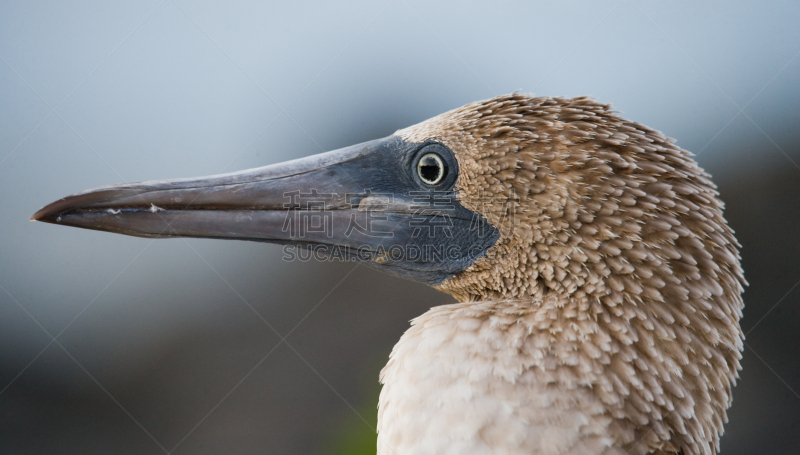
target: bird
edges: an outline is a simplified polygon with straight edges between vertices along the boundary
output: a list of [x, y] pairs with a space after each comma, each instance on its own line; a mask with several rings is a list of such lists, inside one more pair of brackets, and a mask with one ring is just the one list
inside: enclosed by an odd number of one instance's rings
[[711, 454], [718, 451], [740, 366], [744, 336], [740, 327], [745, 284], [738, 244], [723, 215], [724, 205], [711, 178], [676, 141], [649, 127], [625, 119], [609, 105], [587, 97], [545, 97], [517, 92], [465, 105], [376, 140], [288, 162], [222, 175], [109, 186], [62, 198], [37, 211], [30, 220], [151, 238], [192, 237], [247, 240], [283, 244], [285, 251], [315, 251], [325, 256], [355, 261], [452, 295], [457, 303], [434, 306], [414, 320], [393, 349], [380, 375], [377, 438], [378, 455], [469, 454]]

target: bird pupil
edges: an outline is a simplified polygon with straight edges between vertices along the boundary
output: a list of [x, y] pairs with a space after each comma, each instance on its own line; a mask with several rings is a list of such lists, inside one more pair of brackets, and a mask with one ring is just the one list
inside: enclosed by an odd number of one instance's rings
[[427, 183], [438, 183], [442, 176], [443, 171], [440, 164], [437, 159], [431, 156], [427, 156], [422, 158], [418, 168], [419, 169], [420, 177]]
[[439, 168], [436, 163], [428, 164], [427, 163], [422, 166], [421, 170], [424, 178], [429, 181], [434, 181], [437, 177], [439, 173]]

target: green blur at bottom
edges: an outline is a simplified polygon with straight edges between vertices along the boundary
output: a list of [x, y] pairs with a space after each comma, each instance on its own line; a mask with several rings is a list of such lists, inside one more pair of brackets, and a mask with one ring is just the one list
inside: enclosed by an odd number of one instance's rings
[[389, 356], [387, 355], [377, 356], [381, 361], [364, 373], [363, 394], [358, 403], [352, 403], [355, 408], [356, 412], [348, 409], [334, 435], [321, 453], [335, 455], [375, 455], [377, 450], [377, 410], [381, 385], [377, 382], [378, 373]]

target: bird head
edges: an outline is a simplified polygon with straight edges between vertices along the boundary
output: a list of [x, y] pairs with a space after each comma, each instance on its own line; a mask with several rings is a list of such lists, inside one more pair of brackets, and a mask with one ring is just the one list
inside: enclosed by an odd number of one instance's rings
[[202, 237], [270, 242], [287, 245], [290, 255], [310, 249], [318, 256], [357, 261], [403, 277], [424, 282], [465, 301], [499, 297], [545, 299], [548, 295], [615, 304], [625, 298], [663, 301], [671, 296], [720, 295], [726, 290], [739, 291], [741, 277], [735, 240], [726, 224], [712, 183], [686, 152], [658, 132], [618, 117], [609, 107], [588, 98], [561, 99], [512, 94], [463, 106], [381, 139], [285, 163], [209, 177], [117, 185], [91, 190], [55, 201], [34, 214], [31, 220], [145, 237]]

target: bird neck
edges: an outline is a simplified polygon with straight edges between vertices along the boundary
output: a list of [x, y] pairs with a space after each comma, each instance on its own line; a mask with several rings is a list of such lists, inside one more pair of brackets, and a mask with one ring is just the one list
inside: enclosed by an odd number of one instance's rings
[[[629, 424], [612, 429], [604, 399], [617, 404], [620, 400], [613, 375], [603, 374], [613, 348], [606, 334], [585, 316], [586, 311], [575, 301], [558, 308], [553, 298], [535, 302], [529, 298], [467, 302], [435, 307], [416, 319], [394, 348], [389, 362], [381, 373], [382, 390], [379, 407], [379, 454], [402, 453], [544, 453], [551, 454], [584, 453], [580, 445], [590, 440], [597, 453], [616, 454], [611, 446], [619, 444], [628, 451], [635, 444], [657, 442], [659, 436], [640, 434]], [[564, 441], [550, 448], [553, 433], [562, 436]], [[645, 451], [630, 450], [638, 455]]]

